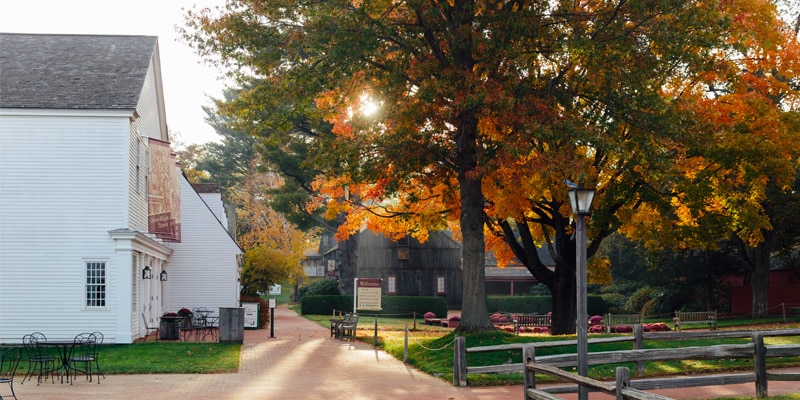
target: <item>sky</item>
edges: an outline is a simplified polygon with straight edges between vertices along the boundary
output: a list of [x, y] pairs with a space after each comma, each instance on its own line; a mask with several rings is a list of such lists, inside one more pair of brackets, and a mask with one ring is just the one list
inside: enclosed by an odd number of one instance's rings
[[175, 28], [183, 24], [184, 11], [196, 7], [212, 7], [224, 4], [224, 0], [138, 0], [134, 2], [114, 0], [12, 0], [0, 2], [0, 32], [16, 33], [144, 35], [158, 36], [167, 123], [173, 139], [188, 144], [201, 144], [213, 141], [218, 142], [220, 138], [211, 127], [206, 124], [201, 106], [212, 104], [208, 97], [221, 98], [224, 85], [220, 71], [202, 61], [187, 44], [177, 41], [179, 36]]

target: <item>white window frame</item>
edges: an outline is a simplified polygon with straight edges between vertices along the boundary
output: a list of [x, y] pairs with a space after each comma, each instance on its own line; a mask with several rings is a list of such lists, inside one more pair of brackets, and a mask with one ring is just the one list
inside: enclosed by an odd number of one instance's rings
[[389, 275], [387, 281], [387, 293], [391, 295], [397, 294], [397, 290], [396, 283], [397, 277], [394, 275]]
[[83, 266], [84, 286], [84, 309], [106, 309], [108, 300], [108, 287], [107, 260], [84, 260]]
[[445, 276], [440, 275], [436, 277], [436, 289], [437, 295], [445, 295], [446, 293], [446, 283]]

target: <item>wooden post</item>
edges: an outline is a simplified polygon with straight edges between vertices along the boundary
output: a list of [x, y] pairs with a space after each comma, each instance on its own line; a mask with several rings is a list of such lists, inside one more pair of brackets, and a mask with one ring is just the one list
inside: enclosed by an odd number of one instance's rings
[[766, 349], [764, 345], [763, 334], [764, 333], [758, 332], [752, 334], [752, 341], [755, 346], [754, 353], [754, 364], [756, 380], [755, 383], [756, 394], [758, 398], [764, 398], [768, 397], [767, 373], [766, 364]]
[[376, 313], [375, 317], [374, 328], [374, 346], [378, 346], [378, 317]]
[[454, 359], [454, 385], [463, 387], [467, 386], [466, 357], [466, 350], [465, 337], [456, 337], [454, 340], [454, 350], [455, 354]]
[[535, 375], [535, 371], [528, 369], [527, 364], [535, 362], [535, 346], [531, 345], [526, 345], [528, 346], [523, 347], [522, 355], [523, 363], [524, 385], [524, 400], [527, 400], [527, 389], [536, 389]]
[[403, 362], [406, 363], [408, 362], [408, 335], [409, 329], [408, 331], [408, 326], [406, 323], [405, 328], [404, 348], [404, 355]]
[[786, 312], [785, 303], [781, 303], [783, 319], [783, 322], [786, 323], [787, 321], [787, 317]]
[[457, 334], [454, 337], [454, 344], [453, 349], [454, 347], [453, 362], [453, 386], [459, 386], [459, 373], [460, 373], [459, 369], [460, 345], [459, 338]]
[[[643, 328], [641, 324], [633, 324], [634, 344], [634, 350], [638, 350], [643, 349]], [[644, 376], [644, 362], [638, 359], [635, 364], [635, 374], [640, 377]]]
[[416, 331], [417, 329], [417, 322], [416, 317], [416, 313], [414, 310], [413, 315], [413, 330]]
[[622, 390], [630, 385], [630, 372], [628, 368], [624, 367], [616, 367], [616, 400], [623, 400], [624, 398]]

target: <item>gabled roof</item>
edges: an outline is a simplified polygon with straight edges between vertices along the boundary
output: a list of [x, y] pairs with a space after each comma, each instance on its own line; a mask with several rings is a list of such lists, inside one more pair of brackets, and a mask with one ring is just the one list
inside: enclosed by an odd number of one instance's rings
[[0, 107], [5, 108], [123, 110], [136, 108], [151, 60], [157, 50], [157, 36], [115, 36], [0, 33]]

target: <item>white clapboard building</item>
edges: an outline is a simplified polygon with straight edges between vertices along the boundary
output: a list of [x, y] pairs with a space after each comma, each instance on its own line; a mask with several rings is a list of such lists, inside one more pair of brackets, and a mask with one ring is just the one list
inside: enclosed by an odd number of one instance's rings
[[220, 197], [211, 196], [209, 205], [184, 178], [169, 147], [157, 37], [147, 36], [48, 35], [0, 33], [0, 343], [19, 343], [24, 335], [38, 330], [51, 338], [69, 339], [82, 332], [102, 331], [106, 343], [130, 343], [146, 334], [143, 324], [157, 325], [162, 313], [186, 307], [238, 307], [240, 249], [226, 229], [227, 223]]

